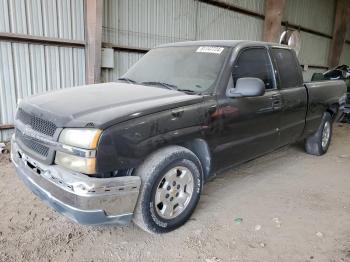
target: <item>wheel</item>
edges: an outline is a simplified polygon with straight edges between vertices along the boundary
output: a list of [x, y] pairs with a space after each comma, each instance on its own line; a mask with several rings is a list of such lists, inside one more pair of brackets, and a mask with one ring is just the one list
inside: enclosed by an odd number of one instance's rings
[[138, 200], [134, 213], [133, 222], [145, 231], [153, 233], [165, 233], [173, 230], [181, 226], [189, 219], [195, 208], [199, 200], [202, 187], [202, 169], [200, 161], [194, 153], [184, 147], [176, 146], [170, 146], [159, 150], [150, 155], [137, 169], [135, 175], [140, 176], [142, 183]]
[[327, 111], [323, 116], [320, 126], [316, 132], [312, 135], [306, 139], [305, 146], [306, 151], [308, 154], [317, 155], [322, 155], [326, 153], [329, 147], [331, 141], [332, 133], [332, 118], [331, 116]]

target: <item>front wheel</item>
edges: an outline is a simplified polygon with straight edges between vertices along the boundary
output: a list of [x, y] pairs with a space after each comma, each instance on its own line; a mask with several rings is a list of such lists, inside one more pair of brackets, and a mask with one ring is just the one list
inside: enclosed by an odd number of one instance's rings
[[133, 219], [134, 223], [144, 230], [153, 233], [163, 233], [171, 231], [181, 226], [189, 219], [195, 208], [199, 200], [202, 186], [202, 170], [200, 161], [194, 153], [184, 147], [176, 146], [170, 146], [159, 150], [150, 155], [136, 171], [136, 175], [141, 177], [142, 184]]
[[331, 113], [326, 112], [323, 116], [320, 126], [316, 132], [305, 140], [305, 149], [308, 154], [317, 155], [322, 155], [326, 153], [329, 147], [331, 141], [332, 133], [332, 118], [330, 114]]

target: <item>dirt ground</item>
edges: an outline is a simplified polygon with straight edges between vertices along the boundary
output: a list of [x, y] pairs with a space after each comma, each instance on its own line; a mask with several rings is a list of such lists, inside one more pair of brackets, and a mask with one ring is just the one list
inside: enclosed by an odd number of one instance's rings
[[202, 261], [206, 262], [233, 261], [350, 261], [350, 125], [336, 124], [333, 141], [328, 153], [321, 157], [306, 155], [299, 145], [288, 147], [230, 170], [206, 185], [199, 204], [190, 221], [181, 228], [171, 233], [163, 235], [151, 235], [142, 231], [132, 224], [125, 227], [110, 226], [98, 227], [81, 226], [71, 222], [46, 206], [24, 187], [15, 174], [7, 155], [0, 155], [0, 261]]

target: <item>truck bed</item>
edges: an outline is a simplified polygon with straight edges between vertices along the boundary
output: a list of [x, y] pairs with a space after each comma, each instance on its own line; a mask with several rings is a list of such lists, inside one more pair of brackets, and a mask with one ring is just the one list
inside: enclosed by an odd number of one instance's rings
[[308, 100], [308, 106], [306, 114], [306, 122], [305, 126], [304, 135], [308, 135], [312, 133], [317, 129], [319, 125], [324, 112], [329, 108], [332, 108], [332, 105], [339, 104], [344, 107], [344, 103], [339, 100], [343, 99], [346, 94], [346, 86], [344, 80], [331, 80], [329, 81], [308, 82], [304, 84], [306, 88], [307, 92]]

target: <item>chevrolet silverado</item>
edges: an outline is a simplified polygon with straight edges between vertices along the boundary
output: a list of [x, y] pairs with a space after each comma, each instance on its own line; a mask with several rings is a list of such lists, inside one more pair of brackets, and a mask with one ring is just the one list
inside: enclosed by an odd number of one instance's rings
[[169, 232], [184, 224], [192, 214], [199, 200], [204, 182], [210, 180], [218, 171], [257, 157], [297, 141], [305, 141], [305, 149], [308, 154], [319, 155], [326, 153], [331, 141], [333, 121], [341, 110], [346, 88], [343, 81], [328, 81], [303, 83], [302, 71], [294, 51], [288, 47], [271, 43], [227, 40], [223, 41], [196, 41], [163, 45], [149, 51], [116, 82], [70, 88], [23, 99], [18, 105], [15, 121], [15, 132], [12, 139], [11, 157], [19, 177], [41, 199], [60, 213], [81, 224], [126, 224], [132, 220], [145, 231], [156, 233]]

